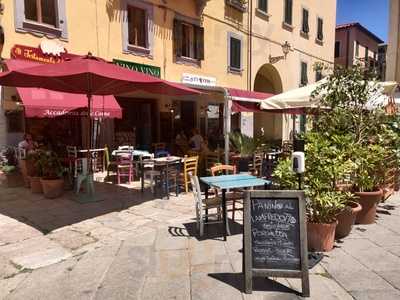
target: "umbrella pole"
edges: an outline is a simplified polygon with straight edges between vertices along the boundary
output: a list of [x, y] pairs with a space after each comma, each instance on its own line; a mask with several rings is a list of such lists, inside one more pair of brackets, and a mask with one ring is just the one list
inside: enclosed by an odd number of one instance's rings
[[87, 137], [88, 135], [87, 150], [87, 173], [90, 174], [92, 173], [92, 169], [90, 156], [90, 152], [92, 140], [92, 128], [91, 115], [91, 111], [92, 95], [90, 94], [87, 95], [88, 101], [88, 116], [87, 114], [88, 122], [88, 132]]

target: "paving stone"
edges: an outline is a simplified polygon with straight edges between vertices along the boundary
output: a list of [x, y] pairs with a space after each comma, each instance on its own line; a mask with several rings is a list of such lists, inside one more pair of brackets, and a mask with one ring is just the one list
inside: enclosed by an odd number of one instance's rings
[[26, 279], [29, 274], [30, 273], [21, 273], [14, 276], [4, 279], [0, 280], [0, 299], [6, 299], [6, 297], [10, 295], [13, 291], [15, 291], [20, 284]]
[[170, 299], [183, 300], [190, 299], [190, 280], [188, 275], [184, 277], [176, 277], [172, 278], [160, 277], [147, 277], [142, 291], [141, 299], [146, 300], [159, 300]]
[[164, 229], [158, 231], [155, 243], [155, 248], [157, 251], [164, 250], [177, 250], [188, 249], [189, 245], [188, 238], [185, 236], [173, 236], [168, 230]]
[[194, 239], [191, 239], [190, 245], [190, 262], [192, 266], [196, 265], [209, 264], [218, 264], [229, 263], [229, 257], [227, 253], [226, 249], [224, 245], [221, 241], [210, 240], [198, 241]]
[[352, 291], [351, 294], [356, 300], [374, 300], [378, 299], [391, 300], [396, 300], [400, 299], [400, 292], [397, 290], [392, 289], [390, 290], [385, 290], [373, 291], [369, 290], [365, 291]]
[[400, 246], [385, 246], [385, 248], [384, 246], [385, 250], [399, 257], [400, 257]]
[[7, 244], [19, 242], [30, 238], [41, 236], [43, 235], [40, 231], [30, 226], [23, 223], [17, 222], [19, 223], [14, 223], [6, 224], [2, 226], [0, 226], [0, 242]]
[[192, 265], [191, 268], [191, 274], [196, 273], [205, 273], [209, 274], [216, 273], [233, 273], [235, 272], [231, 264], [227, 263], [220, 264], [214, 263], [210, 264]]
[[0, 256], [0, 279], [11, 277], [13, 275], [19, 272], [19, 268], [18, 270], [15, 265], [11, 264], [10, 260], [7, 258], [1, 255]]
[[360, 232], [360, 235], [370, 240], [374, 243], [380, 246], [385, 246], [400, 245], [400, 235], [391, 230], [388, 229], [383, 226], [377, 224], [374, 226], [372, 226], [368, 228], [365, 232]]
[[90, 236], [83, 234], [79, 232], [68, 229], [65, 229], [48, 235], [47, 237], [54, 241], [55, 241], [59, 243], [64, 247], [73, 250], [80, 248], [85, 245], [98, 241], [94, 238]]
[[168, 251], [159, 251], [155, 252], [155, 262], [153, 268], [149, 271], [152, 276], [160, 277], [164, 276], [173, 278], [174, 277], [189, 276], [190, 270], [189, 255], [187, 251], [183, 250], [172, 250]]
[[387, 281], [394, 287], [399, 290], [400, 290], [400, 275], [399, 270], [389, 270], [387, 271], [377, 271], [377, 274]]

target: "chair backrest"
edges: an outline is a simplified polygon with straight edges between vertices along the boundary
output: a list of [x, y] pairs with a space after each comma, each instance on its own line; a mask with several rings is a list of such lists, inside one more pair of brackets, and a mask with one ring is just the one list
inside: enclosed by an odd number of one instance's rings
[[198, 176], [192, 175], [190, 172], [189, 175], [192, 188], [192, 192], [195, 199], [195, 203], [197, 208], [197, 211], [200, 215], [201, 218], [202, 210], [202, 205], [201, 192], [200, 185], [199, 181]]
[[221, 161], [221, 153], [219, 152], [208, 152], [206, 155], [205, 159], [205, 163], [206, 169], [207, 170], [210, 172], [211, 172], [211, 168], [220, 163]]
[[157, 158], [166, 157], [170, 155], [170, 153], [168, 151], [164, 150], [159, 150], [155, 152], [155, 157]]
[[262, 176], [262, 172], [263, 160], [264, 154], [262, 153], [255, 153], [253, 157], [252, 167], [251, 172], [252, 170], [253, 175], [258, 176]]
[[183, 161], [184, 163], [184, 173], [187, 174], [190, 172], [194, 175], [197, 175], [198, 164], [199, 160], [199, 156], [195, 156], [189, 157], [185, 156]]
[[128, 154], [121, 154], [117, 156], [117, 159], [118, 165], [130, 165], [132, 162], [132, 155]]
[[21, 160], [26, 159], [26, 149], [22, 148], [16, 147], [14, 153], [15, 153], [18, 160]]
[[119, 146], [118, 149], [119, 150], [134, 150], [134, 146], [124, 145], [123, 146]]
[[236, 174], [236, 166], [232, 165], [218, 165], [211, 168], [211, 172], [212, 176], [224, 175], [235, 174]]

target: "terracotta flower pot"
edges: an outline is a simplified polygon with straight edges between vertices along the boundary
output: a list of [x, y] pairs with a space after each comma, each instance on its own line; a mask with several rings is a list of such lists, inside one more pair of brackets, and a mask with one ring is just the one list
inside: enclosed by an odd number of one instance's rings
[[18, 172], [13, 172], [9, 173], [5, 173], [4, 175], [5, 181], [5, 185], [9, 188], [11, 188], [20, 187], [24, 185], [24, 183], [22, 175]]
[[38, 193], [36, 194], [43, 193], [42, 185], [40, 181], [41, 178], [39, 177], [29, 177], [30, 184], [30, 188], [32, 193]]
[[19, 168], [21, 173], [23, 177], [24, 183], [26, 188], [30, 188], [30, 183], [27, 168], [26, 164], [26, 160], [24, 160], [20, 159], [18, 165], [19, 163]]
[[337, 221], [330, 224], [316, 223], [307, 222], [307, 229], [308, 247], [309, 251], [326, 252], [333, 250], [335, 234], [335, 229], [337, 225]]
[[40, 180], [42, 185], [44, 196], [47, 198], [52, 199], [60, 197], [63, 194], [64, 190], [64, 180], [62, 179], [43, 179], [43, 178]]
[[383, 193], [382, 189], [378, 191], [370, 192], [356, 192], [355, 195], [359, 197], [359, 202], [362, 207], [361, 211], [357, 214], [356, 219], [356, 223], [359, 224], [371, 224], [375, 222], [375, 221], [377, 205], [382, 199]]
[[337, 225], [335, 233], [335, 237], [336, 239], [340, 239], [346, 237], [351, 231], [352, 227], [355, 223], [356, 217], [358, 213], [362, 208], [360, 204], [355, 202], [351, 202], [337, 217], [338, 221], [338, 225]]

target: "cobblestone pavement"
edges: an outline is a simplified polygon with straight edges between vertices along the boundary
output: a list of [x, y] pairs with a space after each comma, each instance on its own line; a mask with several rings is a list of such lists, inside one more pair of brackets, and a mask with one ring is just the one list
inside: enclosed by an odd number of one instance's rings
[[[241, 224], [232, 223], [233, 233], [225, 243], [219, 237], [220, 225], [207, 228], [207, 239], [197, 239], [194, 227], [194, 203], [190, 194], [166, 199], [153, 199], [151, 194], [141, 194], [136, 188], [98, 183], [96, 189], [101, 201], [88, 204], [80, 204], [74, 201], [74, 196], [69, 192], [59, 199], [49, 200], [24, 188], [6, 189], [0, 187], [0, 299], [211, 299], [301, 299], [297, 292], [301, 285], [298, 279], [255, 279], [253, 295], [242, 294], [241, 260]], [[381, 205], [376, 225], [356, 226], [349, 237], [336, 243], [337, 247], [325, 256], [322, 262], [310, 271], [311, 299], [400, 299], [400, 212], [398, 196]]]

